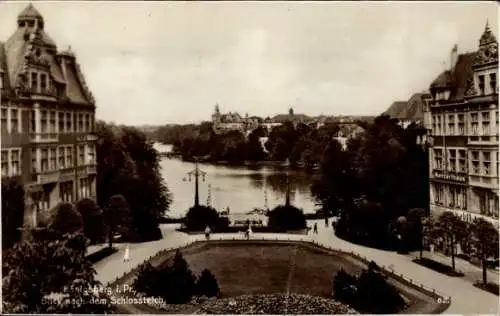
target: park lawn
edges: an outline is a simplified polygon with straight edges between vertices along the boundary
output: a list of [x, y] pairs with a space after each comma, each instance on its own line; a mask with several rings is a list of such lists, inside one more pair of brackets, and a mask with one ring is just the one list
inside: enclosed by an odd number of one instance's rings
[[[314, 251], [301, 246], [288, 244], [218, 244], [216, 245], [208, 245], [205, 249], [198, 252], [187, 252], [182, 254], [195, 274], [199, 274], [205, 268], [210, 270], [216, 276], [223, 297], [243, 295], [243, 294], [282, 293], [287, 292], [288, 285], [293, 293], [309, 294], [326, 297], [331, 297], [333, 276], [342, 268], [351, 273], [359, 273], [363, 267], [354, 265], [338, 255], [329, 255], [318, 251]], [[291, 273], [293, 261], [295, 265]]]
[[[367, 266], [358, 260], [346, 255], [325, 252], [312, 246], [289, 243], [267, 243], [246, 241], [242, 242], [216, 242], [198, 245], [182, 250], [182, 254], [193, 272], [198, 276], [203, 269], [209, 269], [215, 276], [221, 290], [222, 298], [251, 294], [287, 293], [289, 288], [290, 293], [303, 294], [332, 298], [332, 288], [333, 278], [339, 270], [343, 269], [350, 274], [358, 274]], [[426, 295], [391, 279], [392, 283], [398, 288], [409, 304], [402, 313], [432, 313], [439, 304]], [[173, 257], [172, 253], [161, 265], [170, 264]]]

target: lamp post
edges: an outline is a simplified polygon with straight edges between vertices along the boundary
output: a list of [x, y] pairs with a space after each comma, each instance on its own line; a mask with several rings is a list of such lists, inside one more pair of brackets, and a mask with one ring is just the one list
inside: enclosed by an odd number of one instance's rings
[[191, 177], [194, 176], [195, 186], [195, 190], [194, 205], [195, 207], [199, 206], [199, 177], [201, 176], [203, 181], [205, 181], [206, 172], [202, 171], [199, 167], [198, 163], [198, 159], [195, 159], [195, 169], [187, 173], [189, 180], [190, 181], [191, 181]]
[[430, 215], [430, 175], [429, 148], [432, 147], [433, 143], [433, 138], [431, 137], [427, 137], [426, 133], [422, 133], [424, 134], [417, 135], [416, 142], [416, 144], [420, 146], [424, 152], [425, 154], [425, 164], [427, 176], [426, 187], [426, 202], [425, 215], [428, 216]]
[[287, 158], [284, 164], [284, 165], [286, 169], [286, 191], [285, 202], [285, 206], [290, 206], [290, 194], [289, 175], [289, 171], [290, 163], [288, 158]]

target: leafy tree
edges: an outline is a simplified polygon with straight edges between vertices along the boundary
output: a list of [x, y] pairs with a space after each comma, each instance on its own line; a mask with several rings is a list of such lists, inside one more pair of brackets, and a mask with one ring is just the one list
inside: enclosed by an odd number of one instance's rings
[[98, 190], [98, 204], [106, 205], [110, 197], [117, 194], [124, 195], [130, 206], [134, 227], [140, 240], [152, 240], [161, 238], [161, 232], [158, 225], [160, 219], [168, 209], [171, 201], [171, 195], [160, 173], [159, 158], [157, 152], [146, 138], [144, 134], [134, 128], [124, 128], [98, 122], [97, 127], [99, 138], [97, 146], [98, 174], [97, 184]]
[[83, 231], [83, 222], [82, 217], [73, 204], [69, 203], [62, 202], [56, 207], [55, 211], [55, 215], [51, 224], [50, 225], [51, 229], [61, 235], [68, 233], [72, 233], [79, 232]]
[[109, 200], [109, 201], [104, 214], [108, 230], [108, 238], [109, 248], [112, 248], [112, 243], [114, 238], [114, 234], [118, 233], [126, 236], [130, 234], [132, 230], [132, 219], [130, 209], [126, 199], [123, 195], [113, 195]]
[[403, 129], [396, 121], [386, 116], [380, 116], [371, 123], [365, 124], [365, 131], [356, 138], [349, 141], [343, 157], [338, 148], [333, 150], [325, 150], [321, 167], [320, 178], [313, 188], [314, 195], [325, 204], [342, 209], [341, 216], [335, 233], [344, 238], [377, 247], [388, 248], [394, 243], [393, 232], [388, 228], [401, 216], [407, 216], [408, 211], [413, 208], [424, 208], [427, 204], [427, 186], [428, 182], [425, 153], [416, 143], [417, 130], [413, 127]]
[[195, 292], [196, 288], [196, 278], [190, 269], [187, 263], [183, 257], [180, 251], [177, 251], [174, 258], [173, 263], [171, 267], [171, 272], [170, 277], [168, 281], [166, 298], [168, 303], [177, 304], [182, 304], [188, 302], [191, 298]]
[[2, 179], [2, 193], [1, 191], [2, 201], [2, 249], [9, 248], [11, 247], [20, 240], [21, 234], [19, 228], [23, 226], [24, 216], [24, 190], [21, 184], [15, 181]]
[[152, 143], [148, 142], [144, 134], [133, 128], [126, 128], [121, 130], [121, 141], [125, 149], [134, 163], [137, 176], [132, 180], [123, 192], [130, 206], [133, 218], [134, 226], [143, 240], [153, 240], [161, 238], [161, 232], [159, 228], [159, 219], [164, 216], [171, 202], [171, 195], [160, 173], [160, 169], [158, 152], [153, 148]]
[[104, 216], [102, 211], [94, 200], [85, 198], [77, 202], [76, 207], [80, 214], [83, 220], [84, 231], [84, 235], [93, 243], [98, 243], [103, 241], [103, 238], [106, 234], [104, 224]]
[[219, 221], [219, 215], [217, 211], [213, 208], [209, 206], [201, 205], [197, 205], [199, 206], [194, 206], [189, 209], [186, 215], [185, 220], [186, 227], [190, 230], [197, 231], [203, 231], [207, 225], [213, 228], [217, 226]]
[[[56, 234], [34, 234], [35, 238], [33, 241], [19, 243], [5, 253], [3, 257], [3, 278], [2, 282], [3, 304], [3, 312], [8, 313], [104, 313], [112, 311], [109, 299], [102, 293], [95, 293], [91, 290], [101, 284], [94, 279], [95, 271], [90, 263], [85, 257], [87, 240], [82, 234], [66, 234], [57, 240], [53, 238]], [[52, 294], [59, 294], [66, 300], [58, 304], [44, 304], [44, 298]], [[90, 304], [91, 298], [107, 299], [108, 304]], [[83, 304], [70, 304], [71, 300], [86, 302]]]
[[475, 253], [477, 257], [481, 259], [482, 267], [482, 280], [484, 284], [487, 284], [487, 259], [490, 257], [498, 258], [499, 254], [499, 233], [495, 227], [489, 222], [481, 218], [475, 218], [470, 227], [470, 233], [469, 238], [473, 248], [475, 249]]
[[140, 293], [144, 293], [148, 296], [158, 297], [158, 296], [162, 297], [166, 294], [161, 292], [163, 290], [164, 284], [161, 283], [162, 279], [160, 275], [161, 270], [152, 266], [149, 261], [139, 267], [138, 276], [134, 281], [133, 286], [134, 290]]
[[287, 159], [290, 155], [299, 135], [291, 122], [287, 122], [282, 125], [276, 127], [272, 129], [269, 135], [268, 140], [265, 145], [267, 150], [270, 154], [271, 160], [278, 161], [283, 161]]
[[266, 133], [263, 127], [259, 127], [251, 132], [246, 143], [246, 159], [250, 161], [259, 161], [266, 160], [267, 156], [260, 141], [260, 137], [265, 137]]
[[435, 233], [438, 234], [444, 238], [445, 244], [449, 247], [451, 255], [452, 263], [452, 268], [455, 272], [455, 250], [458, 243], [463, 239], [467, 237], [467, 227], [465, 222], [461, 220], [458, 216], [451, 212], [447, 211], [440, 215], [435, 228]]
[[402, 309], [405, 304], [403, 299], [395, 287], [387, 281], [387, 279], [381, 272], [374, 269], [367, 269], [362, 272], [357, 281], [356, 302], [355, 306], [358, 310], [366, 313], [383, 314], [391, 314], [396, 313]]
[[312, 194], [329, 210], [336, 210], [340, 208], [345, 208], [351, 199], [349, 195], [353, 182], [353, 178], [348, 161], [348, 157], [347, 153], [343, 152], [339, 143], [335, 140], [330, 140], [327, 144], [321, 159], [320, 170], [320, 177], [316, 179], [311, 187]]
[[215, 277], [209, 270], [205, 269], [201, 272], [201, 274], [196, 284], [198, 295], [203, 296], [203, 295], [209, 297], [215, 297], [219, 296], [220, 290], [218, 284], [218, 283]]
[[424, 241], [424, 226], [425, 210], [421, 208], [414, 208], [409, 211], [407, 216], [408, 222], [408, 234], [407, 234], [410, 244], [415, 245], [413, 244], [417, 243], [420, 251], [420, 259], [423, 255]]
[[306, 228], [306, 222], [305, 217], [302, 210], [292, 205], [287, 206], [285, 205], [279, 205], [272, 210], [268, 212], [268, 226], [277, 229], [281, 231], [293, 230], [297, 230]]
[[356, 289], [356, 285], [357, 281], [356, 277], [349, 274], [342, 269], [334, 276], [333, 289], [333, 295], [336, 300], [343, 302], [350, 305], [355, 302]]
[[334, 298], [351, 306], [362, 313], [379, 314], [389, 314], [398, 313], [405, 306], [405, 302], [395, 287], [387, 281], [387, 279], [381, 272], [377, 265], [372, 261], [366, 270], [365, 268], [358, 277], [350, 275], [341, 269], [336, 275], [333, 282], [334, 292]]

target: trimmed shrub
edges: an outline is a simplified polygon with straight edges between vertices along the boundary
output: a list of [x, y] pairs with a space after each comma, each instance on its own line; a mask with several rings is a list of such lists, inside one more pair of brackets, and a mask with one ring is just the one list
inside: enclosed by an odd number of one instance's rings
[[295, 230], [306, 229], [306, 220], [302, 210], [294, 206], [279, 205], [272, 210], [268, 214], [268, 226], [280, 231]]
[[201, 205], [197, 206], [194, 206], [189, 209], [186, 215], [185, 219], [185, 223], [188, 230], [192, 230], [201, 231], [205, 230], [207, 225], [213, 228], [219, 224], [219, 215], [215, 209], [209, 206]]
[[83, 222], [82, 217], [73, 204], [63, 202], [58, 205], [55, 210], [55, 215], [51, 224], [50, 223], [50, 228], [56, 232], [61, 235], [68, 233], [73, 233], [78, 232], [83, 230]]
[[197, 294], [200, 296], [215, 297], [219, 296], [219, 292], [220, 292], [219, 288], [218, 283], [215, 277], [208, 269], [204, 269], [201, 274], [198, 280], [196, 285], [197, 289]]
[[343, 302], [347, 304], [351, 304], [354, 302], [356, 291], [356, 281], [357, 283], [356, 277], [351, 275], [347, 273], [342, 269], [334, 276], [333, 289], [333, 297], [337, 300]]
[[353, 276], [347, 273], [343, 270], [340, 270], [335, 277], [333, 283], [333, 294], [334, 298], [344, 303], [348, 304], [357, 310], [362, 313], [377, 314], [390, 314], [397, 313], [405, 307], [405, 301], [394, 286], [388, 282], [386, 277], [381, 273], [377, 265], [373, 262], [369, 264], [368, 269], [363, 270], [359, 277]]
[[94, 200], [86, 198], [79, 201], [76, 205], [77, 209], [81, 215], [83, 220], [84, 234], [86, 237], [90, 239], [91, 243], [105, 242], [106, 232], [104, 220], [104, 216], [102, 211]]

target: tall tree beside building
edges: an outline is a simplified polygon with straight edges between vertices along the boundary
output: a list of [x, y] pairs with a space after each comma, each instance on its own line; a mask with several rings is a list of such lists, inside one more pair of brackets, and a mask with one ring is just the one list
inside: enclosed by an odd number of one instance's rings
[[441, 214], [438, 219], [436, 223], [436, 230], [439, 235], [444, 239], [445, 246], [450, 252], [452, 263], [452, 268], [455, 272], [455, 265], [456, 247], [462, 239], [467, 238], [467, 224], [463, 221], [456, 215], [449, 211], [448, 211]]
[[416, 145], [416, 131], [411, 128], [403, 129], [396, 121], [386, 116], [381, 116], [376, 118], [374, 122], [366, 125], [365, 131], [357, 138], [349, 142], [346, 152], [331, 147], [324, 152], [320, 180], [314, 188], [315, 195], [324, 203], [343, 210], [337, 229], [337, 233], [345, 232], [344, 238], [355, 240], [361, 243], [369, 243], [373, 246], [386, 248], [390, 246], [393, 233], [389, 232], [389, 225], [394, 224], [398, 217], [407, 215], [408, 211], [413, 208], [426, 208], [426, 196], [428, 180], [423, 150]]
[[23, 186], [13, 180], [2, 180], [2, 187], [1, 191], [2, 201], [2, 249], [9, 248], [19, 241], [21, 236], [21, 231], [18, 229], [23, 226], [24, 208], [25, 207], [24, 192]]
[[171, 195], [160, 173], [159, 158], [156, 151], [141, 132], [133, 128], [120, 128], [100, 122], [97, 129], [99, 137], [97, 148], [98, 171], [98, 179], [97, 188], [99, 205], [106, 205], [111, 196], [121, 193], [129, 203], [133, 220], [133, 224], [139, 240], [152, 240], [161, 238], [161, 233], [159, 229], [159, 219], [167, 211], [171, 201]]
[[497, 229], [489, 222], [481, 218], [476, 218], [472, 223], [470, 227], [470, 240], [476, 253], [474, 254], [481, 260], [482, 268], [482, 275], [483, 283], [487, 285], [487, 261], [489, 257], [498, 258], [499, 254], [499, 233]]

